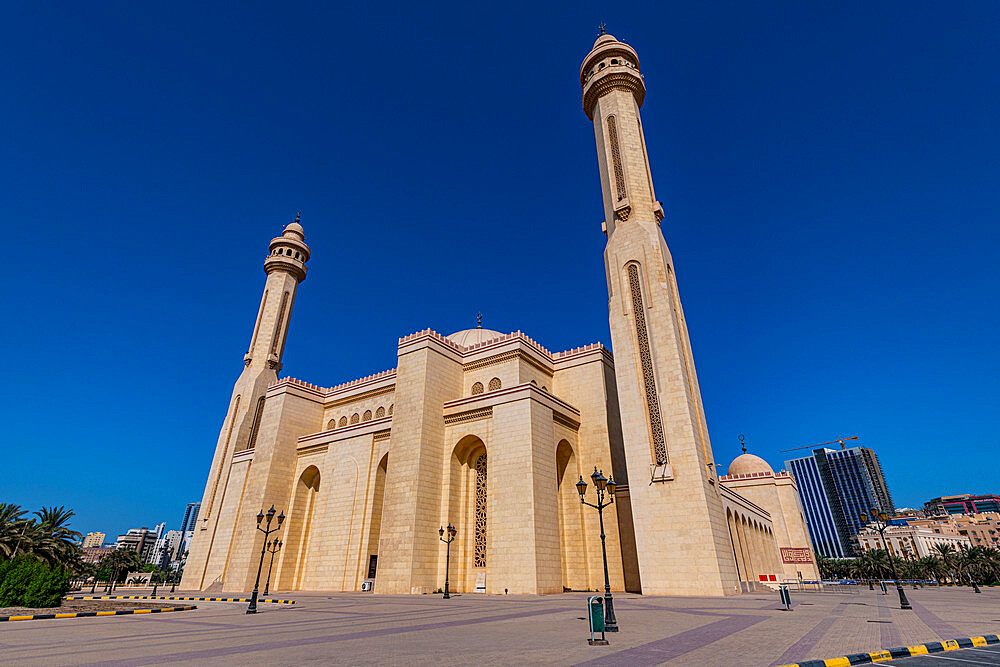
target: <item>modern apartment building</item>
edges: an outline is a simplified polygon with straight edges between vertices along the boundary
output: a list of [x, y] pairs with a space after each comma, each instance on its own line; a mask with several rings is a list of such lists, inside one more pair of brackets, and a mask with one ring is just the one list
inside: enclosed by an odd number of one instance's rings
[[82, 546], [83, 548], [98, 547], [102, 547], [106, 534], [102, 532], [88, 532], [84, 538]]
[[961, 494], [934, 498], [924, 504], [924, 510], [928, 515], [943, 514], [974, 514], [988, 512], [1000, 512], [1000, 496], [992, 494], [982, 495]]
[[812, 455], [786, 461], [785, 466], [795, 477], [815, 553], [830, 557], [845, 557], [853, 555], [852, 537], [864, 529], [861, 514], [874, 509], [890, 514], [894, 512], [893, 502], [878, 458], [874, 451], [865, 447], [854, 447], [841, 450], [822, 448], [814, 450]]

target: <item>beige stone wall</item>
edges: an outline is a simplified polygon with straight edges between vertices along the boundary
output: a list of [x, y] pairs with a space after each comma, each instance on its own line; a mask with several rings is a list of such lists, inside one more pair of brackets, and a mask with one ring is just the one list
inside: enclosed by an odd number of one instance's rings
[[[794, 481], [786, 472], [779, 475], [737, 476], [728, 476], [721, 479], [722, 484], [766, 511], [770, 518], [777, 553], [776, 560], [776, 571], [786, 578], [795, 579], [800, 573], [804, 579], [813, 580], [820, 578]], [[812, 563], [784, 563], [779, 555], [782, 547], [809, 550]]]

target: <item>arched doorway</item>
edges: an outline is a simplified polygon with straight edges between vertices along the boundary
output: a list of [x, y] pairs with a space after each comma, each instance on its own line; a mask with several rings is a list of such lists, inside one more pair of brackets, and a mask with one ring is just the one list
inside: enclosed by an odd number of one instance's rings
[[[453, 451], [450, 468], [448, 516], [443, 519], [453, 523], [457, 530], [456, 540], [452, 547], [452, 575], [456, 591], [485, 591], [489, 559], [489, 526], [488, 522], [489, 506], [488, 459], [485, 443], [476, 435], [468, 435], [460, 440]], [[444, 562], [442, 558], [441, 577], [443, 581]]]
[[380, 535], [387, 469], [388, 453], [386, 453], [380, 461], [376, 469], [369, 532], [367, 538], [367, 550], [366, 569], [363, 575], [364, 579], [376, 579]]
[[556, 448], [556, 471], [562, 578], [562, 588], [569, 590], [589, 590], [587, 555], [585, 547], [587, 542], [581, 504], [575, 484], [580, 477], [579, 462], [569, 442], [564, 439], [559, 442]]
[[311, 538], [311, 531], [320, 484], [320, 470], [315, 466], [310, 466], [302, 472], [296, 485], [286, 525], [285, 548], [275, 580], [275, 587], [287, 590], [296, 590], [301, 587], [303, 575], [308, 566], [308, 557]]

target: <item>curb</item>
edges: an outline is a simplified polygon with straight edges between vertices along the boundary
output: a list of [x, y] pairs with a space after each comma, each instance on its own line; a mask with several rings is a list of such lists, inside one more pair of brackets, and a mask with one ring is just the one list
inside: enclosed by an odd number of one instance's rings
[[854, 665], [868, 664], [895, 659], [981, 646], [1000, 644], [1000, 637], [995, 634], [976, 637], [962, 638], [907, 647], [901, 647], [866, 653], [859, 653], [822, 660], [810, 660], [798, 663], [792, 663], [780, 667], [848, 667]]
[[[171, 600], [204, 601], [239, 602], [250, 602], [250, 598], [227, 598], [207, 597], [153, 596], [69, 596], [62, 598], [65, 600]], [[277, 603], [282, 604], [295, 604], [295, 600], [262, 599], [257, 602]]]
[[126, 610], [78, 612], [43, 614], [27, 615], [0, 616], [0, 622], [11, 621], [20, 621], [54, 619], [76, 618], [110, 616], [119, 616], [141, 614], [150, 614], [192, 610], [197, 609], [197, 606], [189, 606]]

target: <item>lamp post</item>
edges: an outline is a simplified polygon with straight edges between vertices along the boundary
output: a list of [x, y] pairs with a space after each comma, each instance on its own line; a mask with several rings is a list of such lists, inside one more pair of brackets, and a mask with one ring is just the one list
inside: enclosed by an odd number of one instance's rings
[[[603, 509], [614, 503], [614, 494], [617, 484], [611, 479], [607, 479], [595, 468], [591, 478], [597, 491], [597, 504], [586, 503], [585, 496], [588, 484], [582, 480], [582, 474], [576, 485], [582, 504], [598, 509], [600, 523], [605, 584], [605, 631], [610, 632], [619, 632], [613, 608], [613, 599], [610, 589], [606, 548], [606, 539], [603, 521]], [[604, 503], [605, 493], [607, 493], [608, 501]]]
[[267, 551], [271, 553], [270, 563], [265, 585], [264, 596], [269, 595], [269, 582], [273, 565], [274, 556], [281, 548], [283, 543], [276, 538], [274, 538], [270, 544], [265, 543]]
[[[259, 579], [262, 569], [263, 560], [267, 545], [267, 541], [270, 534], [279, 530], [285, 518], [283, 512], [277, 516], [277, 525], [273, 530], [270, 526], [276, 512], [273, 504], [266, 514], [261, 510], [256, 517], [257, 523], [257, 530], [265, 534], [265, 539], [262, 547], [258, 570], [250, 603], [246, 611], [247, 614], [253, 614], [257, 613], [257, 606], [259, 583]], [[267, 520], [264, 529], [260, 526], [266, 515]]]
[[[900, 609], [905, 610], [913, 609], [907, 599], [896, 572], [895, 564], [889, 552], [885, 536], [885, 532], [888, 526], [888, 515], [885, 513], [880, 513], [873, 509], [871, 511], [871, 523], [880, 534], [893, 577], [894, 578], [900, 602]], [[867, 514], [862, 513], [860, 517], [863, 524], [869, 523], [869, 518]]]
[[[439, 529], [439, 539], [447, 545], [446, 550], [446, 575], [444, 589], [443, 599], [450, 599], [449, 586], [450, 552], [450, 545], [454, 540], [458, 530], [449, 523], [447, 529], [443, 528], [443, 527]], [[448, 539], [443, 538], [447, 531]]]

